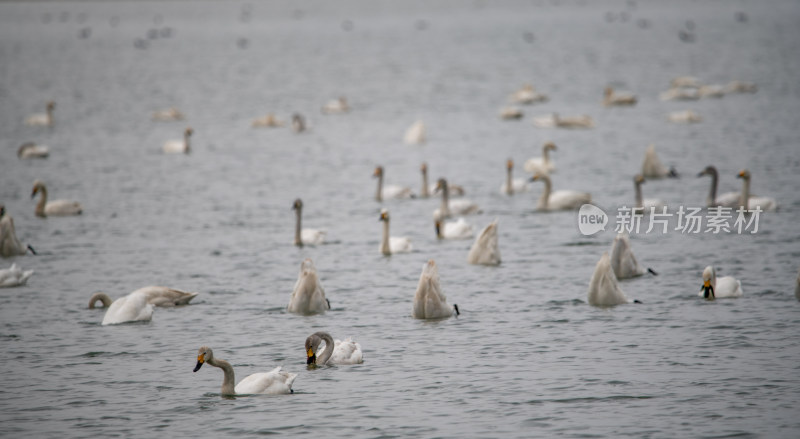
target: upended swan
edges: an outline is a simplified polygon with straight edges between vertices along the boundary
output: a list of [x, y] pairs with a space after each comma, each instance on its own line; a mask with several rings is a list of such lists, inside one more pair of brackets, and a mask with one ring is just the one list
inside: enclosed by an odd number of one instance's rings
[[277, 119], [272, 113], [269, 113], [264, 116], [259, 118], [254, 119], [251, 124], [251, 127], [258, 128], [267, 127], [265, 128], [282, 127], [284, 124], [284, 122]]
[[82, 213], [82, 207], [80, 203], [76, 201], [64, 200], [56, 200], [48, 202], [47, 198], [48, 194], [47, 189], [43, 181], [39, 180], [35, 180], [31, 196], [33, 199], [38, 193], [42, 194], [36, 206], [35, 211], [36, 216], [42, 217], [53, 216], [61, 216], [78, 215]]
[[301, 264], [301, 268], [291, 296], [290, 302], [287, 308], [289, 312], [306, 315], [322, 313], [330, 309], [330, 304], [325, 296], [325, 292], [321, 284], [315, 267], [311, 259], [307, 258]]
[[[199, 294], [196, 292], [186, 292], [168, 287], [158, 286], [147, 286], [138, 289], [133, 292], [143, 294], [146, 298], [147, 303], [157, 307], [172, 307], [186, 305]], [[110, 307], [113, 303], [112, 299], [106, 294], [102, 292], [97, 292], [90, 297], [88, 308], [94, 310], [98, 300], [106, 307]]]
[[16, 235], [13, 218], [7, 214], [4, 204], [0, 204], [0, 256], [5, 257], [9, 257], [25, 255], [29, 249], [33, 254], [37, 254], [30, 245], [26, 246], [22, 245]]
[[190, 142], [190, 138], [193, 132], [192, 127], [187, 127], [184, 131], [183, 139], [179, 140], [172, 140], [165, 142], [162, 149], [165, 154], [187, 154], [191, 152]]
[[668, 177], [673, 178], [679, 176], [674, 168], [668, 168], [663, 165], [656, 152], [655, 147], [652, 143], [647, 148], [642, 166], [642, 176], [649, 179], [658, 179]]
[[464, 215], [477, 213], [481, 212], [480, 207], [475, 203], [467, 199], [450, 200], [449, 197], [450, 188], [446, 179], [442, 178], [438, 180], [434, 193], [435, 192], [441, 191], [442, 197], [440, 207], [434, 210], [433, 215], [434, 219], [444, 219], [454, 215]]
[[31, 270], [24, 271], [18, 267], [13, 262], [9, 269], [0, 269], [0, 288], [13, 287], [25, 285], [27, 281], [35, 271]]
[[445, 295], [442, 293], [439, 278], [438, 269], [433, 259], [424, 264], [413, 302], [413, 317], [419, 319], [439, 319], [451, 317], [454, 314], [459, 315], [458, 305], [451, 306], [447, 304]]
[[292, 209], [296, 211], [296, 219], [295, 230], [294, 245], [298, 246], [309, 245], [316, 245], [324, 243], [327, 231], [316, 229], [303, 229], [301, 225], [303, 202], [299, 198], [294, 201]]
[[698, 178], [707, 175], [711, 177], [711, 182], [710, 191], [706, 201], [707, 207], [714, 207], [718, 206], [725, 207], [738, 207], [741, 195], [741, 192], [727, 192], [717, 196], [718, 180], [719, 178], [717, 169], [714, 166], [710, 165], [698, 174]]
[[221, 391], [222, 395], [272, 394], [288, 394], [293, 392], [292, 386], [298, 374], [286, 372], [279, 366], [269, 372], [255, 373], [246, 377], [234, 386], [235, 378], [233, 367], [227, 361], [215, 358], [212, 351], [209, 347], [204, 346], [199, 348], [198, 352], [197, 363], [193, 371], [197, 372], [202, 366], [205, 363], [223, 370], [224, 376]]
[[638, 174], [633, 177], [635, 192], [635, 208], [641, 213], [650, 213], [652, 209], [659, 210], [666, 206], [662, 200], [654, 198], [643, 198], [641, 185], [645, 183], [645, 178], [640, 174]]
[[522, 178], [514, 179], [513, 174], [514, 163], [512, 159], [508, 159], [506, 165], [506, 181], [500, 186], [500, 194], [510, 195], [521, 192], [526, 192], [530, 189], [528, 183], [527, 179]]
[[742, 296], [743, 292], [741, 288], [741, 282], [732, 276], [716, 277], [716, 269], [712, 266], [707, 266], [702, 273], [703, 284], [698, 295], [712, 301], [716, 298], [733, 298]]
[[26, 142], [18, 148], [17, 154], [20, 159], [41, 158], [45, 158], [49, 156], [49, 148], [44, 145], [38, 145], [32, 142]]
[[768, 197], [750, 195], [750, 186], [751, 174], [747, 169], [739, 171], [738, 178], [743, 178], [743, 188], [737, 206], [743, 206], [744, 210], [754, 210], [759, 207], [762, 211], [776, 211], [778, 206], [775, 199]]
[[528, 159], [524, 164], [524, 170], [529, 173], [534, 173], [538, 172], [543, 173], [551, 173], [555, 171], [555, 164], [550, 160], [549, 151], [555, 151], [557, 148], [553, 142], [545, 142], [542, 147], [542, 157], [536, 157]]
[[165, 122], [178, 121], [184, 120], [184, 114], [174, 107], [171, 107], [166, 109], [156, 111], [152, 113], [152, 120]]
[[44, 126], [49, 127], [54, 125], [54, 119], [53, 114], [55, 107], [55, 102], [51, 101], [47, 103], [46, 109], [46, 113], [39, 113], [33, 114], [29, 116], [25, 119], [25, 124], [29, 126]]
[[614, 306], [622, 304], [631, 303], [619, 286], [618, 282], [611, 265], [609, 254], [605, 251], [597, 264], [590, 280], [587, 294], [588, 304], [595, 306]]
[[378, 179], [376, 195], [375, 197], [377, 201], [381, 202], [385, 199], [400, 199], [413, 198], [414, 194], [410, 188], [397, 185], [388, 185], [384, 186], [383, 180], [384, 176], [384, 168], [381, 166], [377, 166], [373, 173], [373, 177]]
[[[339, 340], [334, 340], [330, 334], [323, 331], [319, 331], [307, 337], [305, 341], [305, 348], [307, 356], [307, 364], [310, 365], [322, 366], [328, 364], [348, 365], [363, 363], [363, 355], [360, 344], [354, 341], [349, 337], [343, 341]], [[318, 355], [321, 342], [325, 343], [324, 350]]]
[[404, 142], [407, 144], [420, 144], [425, 143], [426, 139], [426, 128], [424, 122], [419, 119], [406, 129], [404, 136]]
[[435, 219], [435, 228], [437, 239], [448, 239], [452, 240], [469, 239], [474, 235], [473, 227], [464, 220], [464, 218], [458, 218], [458, 221], [450, 221], [444, 222], [440, 219]]
[[404, 253], [411, 252], [413, 248], [410, 239], [407, 237], [390, 237], [389, 230], [389, 225], [390, 221], [388, 209], [382, 209], [381, 211], [379, 220], [383, 222], [383, 231], [381, 243], [378, 250], [384, 255], [388, 256], [395, 253]]
[[[113, 301], [107, 309], [102, 321], [102, 325], [117, 324], [140, 321], [150, 321], [154, 311], [154, 305], [149, 303], [147, 296], [142, 290], [137, 290], [127, 295], [119, 298]], [[93, 301], [90, 305], [91, 309], [93, 306]]]
[[545, 173], [536, 173], [531, 179], [531, 181], [543, 181], [545, 186], [543, 191], [537, 203], [537, 209], [543, 211], [570, 210], [578, 209], [584, 204], [591, 203], [591, 194], [589, 193], [570, 190], [564, 190], [552, 191], [552, 185], [549, 176]]
[[479, 233], [468, 254], [467, 262], [471, 264], [482, 265], [499, 265], [501, 262], [501, 258], [498, 243], [498, 220], [496, 219], [488, 225]]
[[614, 239], [610, 253], [610, 261], [614, 274], [618, 280], [637, 277], [642, 275], [647, 271], [655, 275], [656, 273], [651, 269], [645, 270], [638, 262], [633, 253], [627, 232], [620, 232]]
[[614, 89], [609, 86], [604, 89], [604, 95], [603, 106], [631, 106], [637, 104], [637, 97], [630, 93], [615, 93]]

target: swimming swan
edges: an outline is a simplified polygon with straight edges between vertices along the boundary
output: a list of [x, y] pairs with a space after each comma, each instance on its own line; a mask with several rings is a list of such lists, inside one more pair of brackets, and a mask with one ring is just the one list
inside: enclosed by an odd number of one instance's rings
[[323, 114], [339, 114], [349, 112], [350, 108], [345, 97], [339, 97], [325, 104], [321, 109]]
[[514, 103], [527, 105], [539, 102], [546, 102], [549, 98], [545, 95], [537, 92], [534, 87], [530, 84], [525, 84], [523, 87], [512, 94], [510, 100]]
[[523, 114], [522, 110], [516, 107], [506, 107], [501, 110], [500, 115], [501, 120], [517, 120], [522, 118], [524, 114]]
[[383, 181], [384, 173], [384, 168], [381, 166], [376, 166], [372, 176], [378, 179], [377, 190], [375, 198], [380, 202], [386, 199], [396, 199], [413, 198], [414, 196], [410, 188], [397, 185], [388, 185], [384, 187]]
[[725, 93], [754, 93], [757, 91], [757, 87], [755, 83], [735, 80], [728, 83], [725, 87]]
[[35, 211], [36, 216], [42, 217], [53, 216], [61, 216], [78, 215], [82, 213], [82, 207], [79, 202], [75, 201], [63, 200], [47, 201], [47, 189], [43, 181], [37, 179], [34, 183], [31, 198], [34, 198], [37, 194], [41, 192], [41, 196], [36, 206]]
[[[196, 292], [186, 292], [171, 288], [160, 286], [147, 286], [136, 290], [132, 293], [140, 293], [145, 295], [147, 303], [159, 307], [170, 307], [186, 305], [199, 294]], [[95, 309], [96, 302], [99, 301], [106, 307], [112, 306], [113, 302], [108, 295], [102, 292], [97, 292], [91, 296], [88, 307], [90, 309]]]
[[707, 207], [714, 207], [718, 206], [727, 207], [738, 207], [741, 195], [740, 192], [728, 192], [717, 196], [718, 178], [718, 171], [714, 166], [709, 165], [697, 175], [700, 177], [707, 175], [711, 177], [711, 185], [709, 194], [706, 201]]
[[424, 122], [420, 120], [418, 120], [408, 127], [404, 135], [404, 142], [407, 144], [420, 144], [425, 143], [426, 139], [426, 128]]
[[684, 111], [680, 111], [672, 112], [667, 115], [667, 120], [674, 123], [697, 123], [702, 122], [702, 117], [694, 111], [690, 110], [686, 110]]
[[[102, 325], [116, 324], [139, 321], [150, 321], [152, 317], [155, 305], [148, 303], [146, 294], [139, 289], [127, 295], [119, 298], [115, 300], [109, 305], [102, 321]], [[90, 303], [90, 309], [94, 303]]]
[[450, 239], [452, 240], [467, 239], [471, 238], [474, 234], [472, 226], [465, 221], [464, 218], [460, 218], [456, 221], [444, 222], [440, 219], [435, 219], [435, 228], [437, 239]]
[[307, 315], [322, 313], [330, 309], [330, 302], [326, 299], [324, 290], [321, 284], [315, 267], [311, 259], [307, 258], [302, 262], [300, 272], [291, 296], [290, 302], [287, 308], [289, 312]]
[[55, 102], [51, 101], [47, 103], [46, 109], [46, 113], [39, 113], [33, 114], [26, 118], [25, 124], [29, 126], [43, 126], [50, 127], [54, 125], [54, 121], [53, 114], [55, 106]]
[[38, 145], [32, 142], [26, 142], [19, 147], [17, 152], [19, 159], [40, 158], [45, 158], [49, 156], [49, 147], [42, 145]]
[[0, 288], [20, 286], [24, 285], [34, 272], [33, 270], [24, 271], [18, 268], [16, 264], [12, 263], [11, 267], [7, 269], [0, 269]]
[[36, 253], [30, 245], [26, 246], [22, 245], [16, 235], [13, 218], [9, 215], [7, 213], [3, 204], [0, 204], [0, 256], [4, 257], [8, 257], [25, 255], [29, 249], [35, 256]]
[[[421, 198], [428, 198], [431, 193], [435, 193], [437, 190], [438, 182], [430, 185], [428, 185], [428, 169], [427, 164], [423, 162], [421, 165], [420, 169], [422, 177], [422, 185], [420, 195]], [[462, 186], [448, 183], [448, 197], [457, 197], [462, 196], [466, 193]]]
[[529, 173], [534, 173], [538, 172], [545, 173], [551, 173], [555, 171], [555, 166], [549, 157], [549, 151], [555, 151], [557, 148], [553, 142], [546, 142], [542, 147], [542, 157], [535, 157], [527, 160], [524, 165], [524, 170]]
[[604, 95], [603, 106], [631, 106], [636, 104], [637, 100], [636, 96], [630, 93], [615, 93], [614, 89], [610, 86], [605, 88]]
[[743, 179], [743, 188], [737, 206], [743, 206], [744, 210], [754, 210], [759, 207], [762, 211], [775, 211], [778, 206], [776, 200], [770, 197], [754, 196], [750, 195], [750, 183], [751, 175], [749, 171], [745, 169], [739, 172], [738, 177]]
[[169, 122], [172, 121], [179, 121], [184, 120], [184, 116], [176, 107], [171, 107], [166, 109], [153, 112], [152, 116], [152, 120], [157, 121]]
[[197, 364], [192, 372], [197, 372], [204, 363], [223, 369], [224, 375], [221, 391], [222, 395], [272, 394], [288, 394], [293, 392], [292, 386], [297, 374], [287, 372], [282, 370], [280, 365], [269, 372], [263, 373], [255, 373], [248, 376], [234, 386], [235, 378], [233, 367], [227, 361], [215, 358], [210, 347], [202, 346], [198, 351]]
[[254, 119], [251, 124], [251, 127], [255, 128], [268, 127], [266, 128], [278, 127], [282, 127], [285, 123], [275, 118], [274, 114], [270, 113], [262, 117]]
[[554, 127], [570, 129], [585, 129], [594, 128], [595, 124], [592, 118], [587, 115], [582, 115], [566, 117], [562, 117], [557, 113], [552, 113], [552, 114], [533, 118], [533, 125], [540, 128], [552, 128]]
[[182, 140], [171, 140], [164, 143], [163, 148], [163, 152], [166, 154], [179, 154], [183, 153], [187, 154], [191, 152], [190, 143], [190, 138], [193, 132], [192, 128], [187, 127], [184, 132], [184, 136]]
[[700, 95], [697, 88], [681, 87], [673, 87], [666, 91], [660, 93], [659, 97], [661, 101], [678, 100], [682, 101], [691, 100], [696, 100], [700, 98]]
[[379, 220], [384, 222], [382, 238], [379, 250], [382, 254], [388, 256], [395, 253], [405, 253], [413, 251], [411, 241], [408, 237], [389, 237], [389, 224], [390, 220], [388, 210], [382, 208]]
[[662, 200], [653, 198], [643, 198], [641, 186], [645, 181], [644, 177], [640, 174], [634, 175], [635, 199], [635, 208], [643, 213], [649, 213], [652, 209], [661, 210], [666, 206]]
[[444, 219], [454, 215], [464, 215], [482, 212], [481, 211], [480, 207], [475, 203], [467, 199], [449, 200], [449, 194], [450, 188], [445, 178], [442, 178], [438, 180], [434, 193], [435, 192], [441, 191], [442, 197], [440, 207], [434, 210], [433, 215], [434, 219]]
[[570, 190], [559, 190], [552, 193], [552, 186], [551, 181], [548, 175], [544, 173], [537, 173], [529, 180], [534, 181], [543, 181], [545, 186], [544, 190], [537, 203], [537, 209], [544, 211], [569, 210], [577, 209], [584, 204], [591, 203], [591, 196], [589, 193]]
[[[328, 364], [350, 365], [363, 363], [363, 355], [360, 344], [348, 338], [343, 341], [333, 339], [331, 335], [327, 332], [319, 331], [309, 336], [305, 341], [305, 348], [307, 355], [307, 365], [311, 365], [322, 366]], [[320, 344], [324, 341], [325, 345], [323, 351], [318, 355]]]
[[295, 230], [294, 245], [298, 246], [309, 245], [316, 245], [324, 243], [327, 231], [316, 229], [302, 229], [301, 224], [303, 202], [299, 198], [294, 201], [292, 209], [296, 211], [296, 225]]
[[642, 166], [642, 176], [649, 179], [658, 179], [668, 177], [673, 178], [679, 176], [674, 168], [668, 168], [662, 164], [655, 150], [655, 146], [652, 144], [647, 148]]
[[482, 265], [500, 265], [501, 259], [498, 243], [498, 220], [496, 219], [484, 228], [477, 237], [468, 254], [467, 262], [471, 264]]
[[500, 186], [500, 194], [512, 195], [519, 192], [526, 192], [530, 189], [527, 180], [523, 178], [513, 179], [513, 171], [514, 163], [512, 159], [508, 159], [506, 165], [507, 170], [506, 181]]
[[703, 285], [698, 295], [712, 301], [716, 298], [730, 298], [739, 297], [743, 294], [740, 281], [731, 276], [724, 276], [717, 279], [715, 269], [713, 266], [707, 266], [702, 273]]
[[619, 286], [617, 279], [611, 266], [609, 254], [605, 251], [597, 264], [589, 283], [587, 298], [590, 305], [603, 307], [631, 303]]
[[413, 302], [413, 317], [419, 319], [439, 319], [451, 317], [454, 314], [459, 315], [458, 305], [450, 306], [446, 303], [446, 298], [441, 289], [439, 279], [438, 269], [433, 259], [424, 264]]

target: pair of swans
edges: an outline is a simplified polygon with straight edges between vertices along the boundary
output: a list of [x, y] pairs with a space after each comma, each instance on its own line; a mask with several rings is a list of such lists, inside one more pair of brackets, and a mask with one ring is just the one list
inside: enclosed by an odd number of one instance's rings
[[678, 177], [677, 171], [673, 168], [668, 168], [664, 166], [658, 156], [654, 145], [652, 144], [647, 147], [641, 173], [643, 177], [650, 179], [659, 179], [668, 177], [673, 178]]
[[655, 198], [643, 198], [641, 186], [647, 180], [640, 174], [634, 175], [635, 201], [635, 207], [639, 213], [648, 213], [653, 209], [660, 210], [667, 205], [662, 200]]
[[9, 257], [25, 255], [29, 249], [35, 256], [36, 253], [30, 245], [26, 246], [22, 245], [16, 235], [13, 218], [7, 214], [4, 204], [0, 204], [0, 256], [5, 257]]
[[530, 189], [527, 180], [523, 178], [513, 179], [513, 171], [514, 163], [512, 159], [508, 159], [506, 165], [507, 170], [506, 177], [506, 181], [500, 186], [500, 194], [510, 195], [521, 192], [526, 192]]
[[38, 193], [42, 194], [36, 206], [35, 211], [36, 216], [42, 217], [53, 216], [63, 216], [78, 215], [82, 213], [82, 207], [80, 203], [76, 201], [64, 200], [56, 200], [48, 202], [47, 198], [48, 194], [46, 186], [42, 180], [36, 180], [34, 183], [31, 198], [34, 198]]
[[694, 111], [690, 110], [680, 111], [672, 112], [667, 115], [667, 120], [674, 123], [685, 123], [689, 124], [702, 122], [702, 117]]
[[742, 170], [736, 176], [743, 179], [743, 188], [742, 192], [727, 192], [717, 196], [718, 179], [719, 178], [717, 169], [714, 166], [710, 165], [698, 174], [698, 177], [707, 176], [711, 176], [711, 186], [706, 202], [708, 207], [722, 207], [737, 208], [741, 206], [745, 210], [759, 208], [763, 211], [773, 211], [777, 209], [777, 203], [773, 198], [750, 195], [750, 183], [751, 175], [748, 170]]
[[604, 89], [604, 95], [603, 106], [631, 106], [637, 104], [637, 97], [630, 93], [616, 93], [612, 87], [609, 86]]
[[345, 97], [338, 97], [322, 106], [321, 110], [323, 114], [339, 114], [349, 112], [350, 108]]
[[555, 171], [555, 165], [549, 156], [549, 152], [557, 150], [556, 145], [552, 142], [545, 142], [542, 147], [542, 157], [536, 157], [528, 159], [524, 164], [524, 170], [529, 173], [545, 173], [549, 174]]
[[185, 119], [184, 114], [175, 107], [171, 107], [166, 109], [160, 110], [153, 112], [151, 118], [155, 121], [169, 122], [174, 121], [180, 121]]
[[293, 392], [292, 386], [298, 374], [286, 372], [279, 366], [268, 372], [256, 373], [250, 375], [241, 380], [238, 384], [235, 384], [235, 375], [232, 365], [228, 362], [224, 360], [215, 358], [212, 349], [206, 346], [201, 346], [198, 351], [197, 362], [193, 372], [197, 372], [205, 363], [223, 370], [224, 374], [221, 390], [222, 395], [275, 394], [288, 394]]
[[171, 140], [164, 143], [162, 149], [165, 154], [186, 154], [190, 153], [191, 149], [190, 144], [190, 138], [193, 133], [192, 127], [188, 127], [184, 130], [184, 134], [183, 139]]
[[712, 301], [716, 298], [733, 298], [742, 296], [743, 292], [741, 288], [741, 282], [737, 279], [731, 276], [726, 276], [717, 278], [714, 266], [707, 266], [702, 273], [703, 284], [698, 295]]
[[566, 117], [562, 117], [557, 113], [551, 113], [553, 114], [533, 118], [533, 125], [540, 128], [554, 128], [552, 127], [571, 129], [587, 129], [594, 128], [595, 124], [592, 118], [587, 115], [582, 115]]
[[290, 302], [286, 309], [290, 312], [305, 315], [310, 315], [324, 312], [330, 309], [330, 303], [326, 298], [324, 289], [321, 284], [315, 267], [311, 259], [307, 258], [301, 264], [301, 268], [290, 299]]
[[[422, 182], [420, 194], [420, 198], [428, 198], [431, 193], [437, 192], [438, 182], [430, 185], [428, 183], [428, 169], [427, 165], [424, 161], [420, 167]], [[449, 197], [458, 197], [466, 195], [463, 187], [459, 185], [448, 183], [447, 188]]]
[[431, 259], [424, 265], [413, 301], [413, 317], [419, 319], [441, 319], [450, 317], [459, 314], [459, 310], [457, 305], [449, 306], [446, 301], [446, 297], [442, 292], [439, 279], [438, 269], [433, 259]]
[[7, 269], [0, 269], [0, 288], [13, 287], [25, 285], [27, 281], [35, 271], [31, 270], [23, 271], [22, 269], [18, 268], [16, 264], [12, 263], [11, 267]]
[[39, 158], [45, 158], [49, 156], [49, 148], [44, 145], [38, 145], [32, 142], [26, 142], [19, 147], [17, 152], [18, 158], [22, 159]]
[[46, 112], [33, 114], [29, 116], [25, 120], [25, 124], [29, 126], [39, 126], [52, 127], [54, 124], [54, 119], [53, 114], [55, 107], [55, 102], [51, 101], [46, 104]]
[[264, 127], [268, 128], [279, 127], [283, 127], [284, 123], [276, 118], [273, 113], [269, 113], [264, 116], [259, 118], [254, 119], [251, 124], [251, 127], [256, 128], [260, 128]]
[[378, 250], [384, 255], [388, 256], [395, 253], [406, 253], [411, 252], [413, 248], [410, 239], [407, 237], [390, 237], [389, 228], [390, 219], [388, 209], [382, 209], [380, 215], [379, 220], [383, 222], [383, 231], [381, 243]]
[[552, 191], [552, 184], [548, 174], [544, 173], [536, 173], [531, 179], [531, 181], [543, 181], [545, 186], [543, 191], [537, 203], [537, 210], [546, 211], [569, 210], [577, 209], [584, 204], [591, 203], [591, 194], [589, 193], [570, 190], [564, 190]]
[[113, 301], [108, 295], [102, 292], [98, 292], [92, 295], [88, 305], [88, 309], [95, 309], [96, 302], [100, 301], [107, 309], [102, 321], [102, 325], [116, 324], [139, 321], [150, 321], [155, 307], [169, 307], [186, 305], [199, 293], [193, 292], [188, 292], [161, 286], [147, 286], [134, 291]]
[[547, 96], [536, 91], [534, 87], [530, 84], [525, 84], [522, 88], [513, 93], [510, 98], [511, 102], [519, 104], [527, 105], [539, 102], [545, 102], [549, 100]]
[[775, 199], [769, 197], [755, 196], [750, 194], [750, 185], [751, 175], [749, 171], [745, 169], [746, 170], [741, 170], [737, 176], [743, 179], [743, 188], [739, 199], [738, 206], [742, 206], [744, 210], [747, 210], [759, 208], [763, 211], [773, 211], [777, 210], [777, 203]]
[[435, 209], [433, 215], [435, 220], [441, 220], [449, 217], [453, 215], [464, 215], [477, 213], [481, 212], [480, 207], [475, 203], [467, 199], [450, 200], [449, 197], [450, 189], [446, 179], [440, 178], [438, 181], [434, 192], [441, 191], [442, 199], [439, 208]]
[[292, 209], [295, 210], [296, 216], [296, 221], [294, 241], [294, 245], [298, 246], [309, 245], [318, 245], [324, 243], [327, 231], [315, 229], [302, 228], [301, 224], [303, 203], [299, 198], [294, 201]]
[[413, 198], [414, 196], [411, 188], [397, 185], [388, 185], [384, 186], [384, 168], [381, 166], [377, 166], [373, 173], [373, 177], [378, 179], [376, 195], [375, 197], [377, 201], [381, 202], [385, 199], [402, 199]]
[[426, 128], [424, 122], [419, 119], [406, 129], [404, 136], [404, 143], [412, 145], [425, 143], [426, 139]]
[[500, 265], [501, 259], [498, 243], [498, 220], [496, 219], [484, 228], [479, 234], [473, 244], [468, 254], [467, 263], [478, 265]]
[[435, 228], [437, 239], [447, 239], [451, 240], [470, 239], [474, 234], [473, 227], [462, 218], [459, 218], [455, 221], [444, 221], [440, 219], [435, 219]]
[[[360, 344], [354, 341], [349, 337], [343, 341], [339, 340], [334, 340], [330, 334], [323, 331], [319, 331], [309, 336], [305, 341], [305, 348], [307, 356], [307, 365], [323, 366], [324, 365], [350, 365], [363, 363], [363, 355]], [[325, 342], [322, 352], [320, 352], [320, 345]]]

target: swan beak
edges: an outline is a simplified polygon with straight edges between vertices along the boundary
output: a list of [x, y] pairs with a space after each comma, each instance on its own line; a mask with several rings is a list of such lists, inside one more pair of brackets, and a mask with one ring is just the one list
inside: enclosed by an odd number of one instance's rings
[[307, 365], [314, 364], [315, 364], [316, 358], [312, 348], [309, 348], [307, 352]]
[[204, 360], [203, 355], [199, 355], [197, 361], [197, 363], [193, 371], [193, 372], [197, 372], [202, 366], [204, 364]]
[[710, 280], [705, 280], [703, 285], [704, 297], [705, 298], [711, 300], [713, 300], [715, 297], [713, 286], [711, 286]]
[[31, 198], [35, 197], [35, 195], [36, 195], [38, 191], [38, 187], [36, 188], [34, 188], [31, 195]]
[[538, 180], [539, 178], [538, 174], [533, 176], [527, 181], [533, 182]]

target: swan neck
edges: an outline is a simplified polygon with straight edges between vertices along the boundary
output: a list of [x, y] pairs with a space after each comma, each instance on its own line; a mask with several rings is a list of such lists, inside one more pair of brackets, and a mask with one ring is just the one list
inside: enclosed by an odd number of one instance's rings
[[97, 292], [91, 296], [89, 303], [89, 309], [95, 309], [95, 305], [98, 300], [101, 301], [104, 307], [108, 307], [112, 304], [112, 300], [110, 298], [107, 294], [101, 292]]
[[235, 395], [235, 377], [233, 368], [230, 363], [224, 360], [220, 360], [213, 358], [209, 360], [208, 359], [207, 363], [212, 366], [220, 368], [223, 370], [224, 374], [223, 382], [221, 388], [221, 393], [224, 395]]
[[47, 201], [47, 189], [43, 186], [39, 186], [39, 192], [41, 192], [40, 198], [36, 206], [35, 214], [40, 217], [46, 217], [45, 208]]
[[423, 168], [421, 172], [422, 174], [422, 187], [420, 192], [420, 196], [423, 198], [428, 198], [429, 196], [429, 189], [428, 180], [427, 169]]
[[507, 168], [506, 187], [506, 194], [511, 195], [513, 194], [513, 190], [512, 183], [513, 180], [512, 175], [513, 169], [510, 167]]
[[184, 145], [185, 147], [184, 152], [187, 153], [190, 151], [190, 135], [187, 131], [187, 133], [184, 133]]
[[549, 177], [545, 175], [546, 176], [540, 176], [544, 183], [544, 190], [539, 200], [539, 208], [543, 209], [547, 209], [549, 204], [549, 197], [551, 193], [552, 186]]
[[712, 206], [716, 205], [716, 195], [718, 187], [718, 173], [715, 169], [710, 173], [711, 179], [711, 185], [708, 200], [708, 206]]
[[383, 178], [383, 174], [382, 172], [377, 175], [378, 181], [377, 185], [376, 200], [380, 202], [382, 201], [382, 194]]
[[637, 182], [635, 182], [635, 201], [636, 205], [635, 207], [640, 209], [643, 208], [643, 199], [641, 187], [641, 183]]
[[301, 209], [303, 209], [299, 207], [295, 209], [296, 211], [296, 222], [295, 233], [294, 244], [297, 246], [301, 246], [303, 245], [301, 237]]
[[750, 181], [748, 176], [743, 179], [743, 187], [739, 202], [740, 206], [743, 206], [743, 210], [749, 210], [749, 205], [748, 207], [749, 202], [750, 192]]
[[49, 126], [53, 125], [53, 107], [49, 106], [48, 105], [46, 112], [46, 117], [47, 125]]
[[546, 145], [544, 146], [543, 147], [543, 164], [545, 168], [546, 170], [549, 164], [549, 149]]
[[389, 243], [389, 219], [387, 218], [384, 222], [383, 227], [383, 231], [381, 245], [381, 250], [382, 254], [386, 255], [390, 255], [391, 251]]
[[440, 209], [442, 219], [450, 215], [449, 206], [449, 197], [448, 186], [446, 182], [442, 186], [442, 199]]
[[319, 336], [324, 340], [326, 344], [325, 348], [322, 353], [317, 359], [316, 364], [319, 366], [325, 365], [328, 362], [332, 355], [335, 347], [333, 338], [329, 334], [325, 333], [318, 333]]

